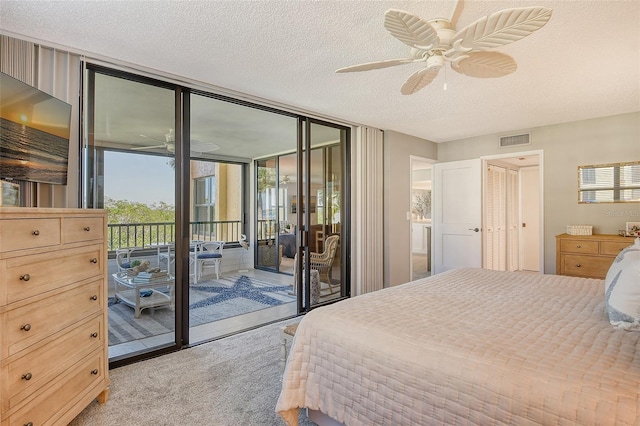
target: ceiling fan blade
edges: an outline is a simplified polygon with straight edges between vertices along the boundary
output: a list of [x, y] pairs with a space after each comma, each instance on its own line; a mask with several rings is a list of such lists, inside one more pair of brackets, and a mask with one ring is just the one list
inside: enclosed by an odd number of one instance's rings
[[411, 75], [401, 88], [401, 92], [403, 95], [407, 95], [415, 93], [432, 82], [438, 74], [439, 69], [434, 69], [424, 68]]
[[545, 25], [551, 17], [552, 10], [544, 7], [527, 7], [521, 8], [506, 9], [481, 18], [458, 32], [452, 39], [452, 46], [459, 51], [467, 51], [471, 49], [480, 51], [508, 44], [524, 38]]
[[456, 28], [458, 20], [464, 8], [464, 0], [458, 0], [455, 7], [450, 20], [451, 26], [451, 28]]
[[414, 62], [415, 60], [411, 58], [406, 58], [402, 59], [395, 59], [373, 62], [356, 65], [347, 67], [341, 68], [335, 71], [337, 73], [355, 72], [372, 70], [390, 67]]
[[478, 78], [492, 78], [503, 77], [516, 71], [517, 65], [513, 58], [505, 54], [497, 52], [469, 52], [458, 62], [452, 62], [452, 69], [462, 74]]
[[161, 148], [165, 148], [166, 146], [166, 144], [162, 144], [162, 145], [150, 146], [146, 146], [134, 147], [130, 149], [132, 150], [141, 150], [150, 149]]
[[395, 38], [408, 45], [423, 50], [429, 50], [440, 45], [440, 40], [436, 30], [432, 25], [417, 16], [401, 10], [390, 9], [385, 14], [384, 26]]

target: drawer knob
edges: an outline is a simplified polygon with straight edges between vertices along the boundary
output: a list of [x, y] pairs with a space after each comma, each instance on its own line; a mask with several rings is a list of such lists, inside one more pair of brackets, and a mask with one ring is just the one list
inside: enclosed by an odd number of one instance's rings
[[95, 369], [91, 371], [91, 374], [94, 375], [98, 375], [98, 369]]
[[92, 295], [90, 298], [90, 300], [95, 301], [98, 299], [97, 295]]
[[581, 245], [580, 245], [575, 246], [579, 249], [580, 247], [581, 249]]
[[22, 374], [22, 379], [27, 381], [31, 380], [32, 376], [32, 374], [31, 373], [27, 373], [23, 375]]
[[37, 236], [40, 234], [39, 230], [34, 230], [32, 233], [32, 235]]
[[28, 331], [27, 332], [31, 330], [31, 325], [27, 323], [28, 324], [22, 325], [20, 329], [24, 331]]
[[580, 268], [581, 266], [581, 264], [576, 264], [576, 267]]
[[33, 422], [27, 422], [29, 423], [25, 423], [24, 426], [33, 426]]
[[20, 280], [26, 281], [25, 282], [30, 280], [30, 274], [24, 274], [20, 276]]
[[92, 258], [90, 261], [90, 263], [96, 264], [98, 261], [98, 259], [96, 258]]
[[98, 337], [98, 333], [97, 332], [93, 332], [91, 335], [92, 338], [96, 338]]
[[88, 232], [90, 231], [90, 227], [88, 226], [87, 226], [83, 229]]

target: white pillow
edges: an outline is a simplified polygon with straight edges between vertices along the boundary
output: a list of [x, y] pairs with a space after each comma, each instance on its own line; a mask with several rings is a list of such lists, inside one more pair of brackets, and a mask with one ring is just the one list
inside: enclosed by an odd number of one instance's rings
[[606, 308], [610, 323], [615, 326], [622, 329], [640, 331], [640, 238], [636, 238], [634, 244], [621, 251], [615, 259], [608, 272], [605, 279], [605, 297]]

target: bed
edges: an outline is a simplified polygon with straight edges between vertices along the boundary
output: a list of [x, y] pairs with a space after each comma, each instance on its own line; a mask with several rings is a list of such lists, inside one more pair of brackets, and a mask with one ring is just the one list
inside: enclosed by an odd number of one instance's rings
[[307, 408], [345, 425], [518, 424], [637, 425], [640, 421], [640, 333], [615, 328], [608, 322], [602, 280], [518, 272], [499, 272], [480, 269], [459, 269], [316, 309], [305, 315], [298, 327], [283, 376], [283, 386], [275, 409], [289, 425], [298, 425], [298, 408]]

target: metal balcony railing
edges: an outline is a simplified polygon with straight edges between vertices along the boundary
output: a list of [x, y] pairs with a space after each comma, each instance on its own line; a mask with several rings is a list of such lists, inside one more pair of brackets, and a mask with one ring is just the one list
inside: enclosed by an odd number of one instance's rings
[[[107, 224], [107, 243], [109, 251], [114, 251], [120, 248], [133, 247], [150, 247], [175, 242], [175, 222], [158, 222], [152, 223]], [[230, 243], [238, 243], [242, 230], [242, 222], [238, 221], [199, 221], [190, 223], [190, 239], [195, 240], [201, 240], [205, 241], [220, 240]]]
[[[112, 252], [120, 248], [137, 247], [146, 248], [175, 242], [175, 222], [154, 222], [150, 223], [107, 224], [107, 238], [108, 250]], [[242, 222], [238, 221], [198, 221], [190, 223], [190, 239], [206, 241], [221, 240], [229, 244], [238, 243], [243, 232]], [[259, 220], [257, 225], [256, 234], [258, 240], [273, 239], [278, 231], [276, 220]]]

